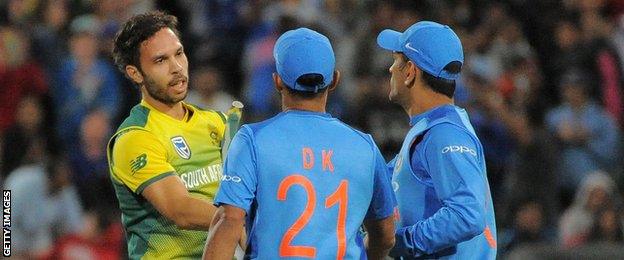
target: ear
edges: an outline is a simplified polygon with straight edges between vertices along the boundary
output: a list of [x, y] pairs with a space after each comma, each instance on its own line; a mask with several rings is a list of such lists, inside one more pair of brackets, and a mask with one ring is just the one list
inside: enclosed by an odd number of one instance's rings
[[272, 75], [274, 84], [274, 86], [277, 92], [281, 94], [284, 89], [284, 87], [281, 79], [277, 73], [273, 73]]
[[144, 78], [142, 74], [136, 66], [131, 65], [127, 65], [125, 69], [126, 73], [135, 83], [139, 84], [139, 85], [143, 83], [144, 79]]
[[329, 86], [328, 91], [332, 92], [333, 91], [337, 88], [339, 81], [340, 83], [341, 76], [340, 72], [337, 70], [334, 71], [333, 79]]
[[409, 88], [413, 85], [413, 83], [416, 79], [419, 73], [420, 73], [420, 69], [411, 61], [407, 61], [406, 65], [407, 67], [407, 71], [404, 84]]

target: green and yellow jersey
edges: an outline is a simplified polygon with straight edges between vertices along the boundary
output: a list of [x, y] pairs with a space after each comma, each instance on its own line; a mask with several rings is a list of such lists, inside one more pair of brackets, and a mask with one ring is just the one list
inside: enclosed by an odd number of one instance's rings
[[118, 199], [128, 243], [129, 259], [156, 259], [201, 258], [208, 232], [200, 231], [182, 230], [176, 227], [173, 222], [161, 215], [141, 194], [147, 186], [167, 176], [177, 175], [181, 178], [190, 194], [197, 197], [212, 201], [217, 191], [222, 175], [222, 161], [220, 144], [225, 130], [225, 116], [219, 112], [202, 110], [183, 102], [187, 112], [183, 120], [177, 120], [155, 109], [144, 101], [135, 106], [109, 142], [107, 151], [112, 182]]

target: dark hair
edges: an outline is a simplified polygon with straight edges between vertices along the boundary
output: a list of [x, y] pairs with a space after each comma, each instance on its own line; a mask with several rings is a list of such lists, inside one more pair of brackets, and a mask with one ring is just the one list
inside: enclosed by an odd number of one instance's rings
[[[423, 70], [423, 78], [426, 84], [435, 92], [440, 93], [450, 98], [453, 98], [456, 85], [456, 80], [450, 80], [439, 77], [434, 76], [428, 73]], [[460, 72], [462, 64], [458, 61], [454, 61], [447, 64], [443, 69], [445, 71], [452, 74], [456, 74]]]
[[160, 11], [156, 11], [134, 16], [124, 24], [121, 30], [116, 34], [113, 49], [113, 58], [119, 70], [125, 74], [125, 67], [128, 65], [136, 66], [141, 71], [139, 60], [140, 56], [140, 44], [152, 36], [157, 32], [163, 28], [170, 28], [179, 39], [180, 37], [179, 31], [177, 29], [178, 21], [176, 17], [171, 15], [166, 14]]
[[324, 84], [324, 79], [323, 75], [315, 73], [311, 73], [309, 74], [305, 74], [299, 77], [296, 81], [299, 85], [309, 86], [310, 88], [314, 88], [315, 86], [319, 86], [318, 92], [308, 91], [304, 91], [293, 89], [287, 86], [289, 93], [297, 97], [304, 99], [311, 99], [325, 92], [328, 87], [321, 88]]

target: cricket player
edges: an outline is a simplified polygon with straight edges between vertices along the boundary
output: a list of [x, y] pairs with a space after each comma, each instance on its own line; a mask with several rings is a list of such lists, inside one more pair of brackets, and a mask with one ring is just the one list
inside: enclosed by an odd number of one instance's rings
[[461, 41], [449, 26], [423, 20], [411, 26], [404, 33], [386, 29], [378, 35], [377, 42], [380, 47], [392, 51], [394, 62], [390, 68], [391, 77], [389, 99], [401, 105], [410, 117], [410, 129], [399, 153], [390, 165], [393, 170], [392, 184], [397, 198], [399, 213], [396, 232], [396, 244], [389, 256], [401, 259], [426, 258], [461, 259], [494, 259], [496, 255], [496, 230], [493, 207], [487, 178], [483, 148], [473, 129], [465, 110], [454, 105], [453, 100], [454, 91], [464, 58]]
[[[238, 230], [247, 222], [248, 240], [246, 257], [253, 259], [304, 258], [323, 259], [365, 259], [367, 253], [370, 259], [382, 259], [393, 245], [394, 227], [392, 216], [395, 202], [384, 160], [370, 135], [361, 133], [329, 115], [325, 110], [328, 94], [336, 88], [340, 74], [335, 68], [335, 56], [328, 38], [310, 29], [301, 28], [289, 31], [280, 36], [274, 48], [277, 73], [273, 76], [276, 90], [281, 94], [283, 111], [271, 119], [261, 122], [242, 126], [232, 141], [224, 167], [224, 177], [215, 201], [219, 208], [216, 214], [214, 232], [207, 243], [204, 259], [231, 259], [240, 234]], [[364, 241], [360, 228], [362, 222], [368, 231], [368, 240]]]
[[225, 116], [219, 112], [204, 110], [183, 102], [188, 90], [188, 62], [177, 28], [177, 18], [157, 11], [135, 16], [125, 23], [115, 39], [113, 53], [117, 67], [141, 89], [142, 101], [136, 105], [111, 139], [108, 146], [108, 157], [111, 176], [122, 214], [122, 222], [125, 229], [130, 259], [196, 259], [201, 258], [211, 219], [217, 208], [212, 203], [222, 176], [221, 142], [225, 131]]

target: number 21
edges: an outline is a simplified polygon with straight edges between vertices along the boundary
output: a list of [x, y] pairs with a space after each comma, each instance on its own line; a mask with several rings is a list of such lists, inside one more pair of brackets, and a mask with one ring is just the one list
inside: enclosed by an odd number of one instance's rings
[[[282, 238], [279, 248], [279, 255], [282, 257], [300, 257], [315, 258], [316, 254], [316, 248], [309, 246], [297, 246], [291, 245], [292, 240], [304, 227], [308, 223], [314, 212], [316, 204], [316, 193], [313, 184], [306, 176], [296, 174], [287, 177], [279, 184], [277, 198], [280, 202], [286, 200], [287, 193], [291, 186], [296, 185], [302, 186], [306, 192], [308, 199], [303, 212], [291, 227], [287, 231]], [[337, 259], [343, 259], [346, 252], [346, 216], [347, 210], [346, 206], [348, 202], [348, 181], [343, 179], [335, 192], [326, 198], [325, 203], [325, 208], [330, 208], [338, 203], [338, 218], [336, 227], [336, 231], [338, 244], [337, 255]]]

